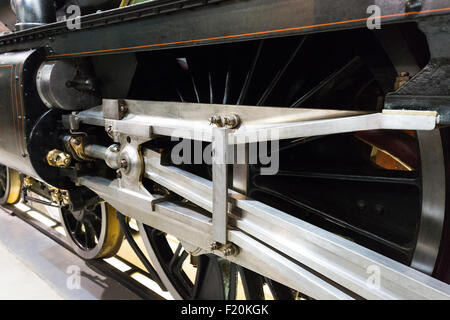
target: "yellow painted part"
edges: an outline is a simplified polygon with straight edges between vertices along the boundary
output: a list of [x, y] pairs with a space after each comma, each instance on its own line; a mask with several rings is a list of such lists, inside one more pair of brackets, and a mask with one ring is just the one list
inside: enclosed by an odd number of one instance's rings
[[9, 193], [7, 201], [8, 204], [13, 204], [17, 203], [20, 199], [21, 189], [21, 182], [19, 173], [17, 171], [8, 168], [9, 172], [9, 178], [10, 182], [9, 189], [7, 192], [9, 191]]
[[120, 6], [120, 7], [124, 7], [129, 5], [129, 1], [131, 0], [122, 0]]
[[122, 0], [120, 6], [121, 7], [129, 6], [130, 5], [134, 5], [136, 2], [136, 0]]
[[98, 258], [108, 258], [113, 256], [117, 253], [121, 246], [123, 238], [123, 234], [120, 227], [120, 224], [116, 216], [117, 210], [110, 205], [106, 203], [107, 217], [107, 224], [106, 237], [102, 248], [97, 257]]

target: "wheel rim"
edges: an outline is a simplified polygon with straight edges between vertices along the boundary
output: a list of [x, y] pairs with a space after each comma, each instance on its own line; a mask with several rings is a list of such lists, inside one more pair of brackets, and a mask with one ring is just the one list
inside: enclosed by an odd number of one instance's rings
[[[350, 171], [342, 170], [342, 163], [334, 157], [340, 170], [304, 170], [300, 167], [297, 171], [281, 170], [276, 176], [264, 177], [259, 174], [258, 168], [254, 169], [251, 181], [250, 197], [295, 215], [294, 211], [301, 212], [297, 217], [334, 232], [428, 274], [432, 274], [440, 246], [445, 209], [445, 169], [439, 130], [429, 133], [417, 133], [417, 144], [421, 146], [417, 150], [418, 168], [414, 171], [378, 170], [366, 172], [353, 169]], [[329, 142], [336, 144], [340, 138], [348, 144], [356, 138], [351, 135], [343, 135], [337, 139], [331, 138]], [[283, 151], [297, 155], [312, 151], [306, 146], [294, 153], [290, 147]], [[328, 204], [332, 204], [337, 208], [334, 212]], [[303, 162], [299, 161], [295, 164], [302, 168]], [[295, 191], [289, 190], [289, 186], [296, 186]], [[437, 146], [441, 146], [436, 151], [429, 151]], [[349, 211], [349, 215], [341, 214]], [[321, 196], [327, 194], [326, 199]]]
[[123, 235], [116, 217], [116, 210], [108, 204], [104, 202], [100, 202], [92, 208], [85, 208], [78, 212], [72, 212], [66, 207], [61, 208], [60, 213], [62, 223], [74, 251], [81, 257], [87, 260], [101, 258], [106, 258], [114, 256], [120, 248], [123, 239]]
[[0, 204], [4, 204], [6, 201], [7, 191], [9, 187], [9, 182], [7, 168], [4, 166], [0, 165]]
[[445, 161], [441, 136], [439, 129], [431, 132], [418, 132], [421, 155], [422, 185], [422, 210], [420, 226], [416, 247], [411, 265], [414, 268], [431, 275], [435, 268], [436, 262], [439, 252], [445, 216], [446, 194], [446, 182]]
[[21, 186], [22, 188], [20, 176], [18, 172], [5, 166], [0, 165], [0, 205], [7, 204], [13, 204], [17, 203], [20, 199], [21, 191]]

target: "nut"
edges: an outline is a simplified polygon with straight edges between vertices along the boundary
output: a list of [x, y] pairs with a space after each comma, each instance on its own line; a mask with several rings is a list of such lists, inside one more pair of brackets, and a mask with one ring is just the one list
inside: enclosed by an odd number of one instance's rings
[[75, 145], [80, 145], [81, 143], [81, 139], [78, 137], [73, 137], [71, 140], [71, 142]]
[[224, 116], [223, 121], [224, 125], [228, 128], [231, 129], [235, 128], [239, 125], [240, 121], [239, 117], [236, 115], [227, 115], [229, 116]]
[[111, 152], [116, 153], [120, 151], [120, 146], [117, 144], [115, 144], [111, 146], [110, 147]]
[[215, 250], [219, 250], [221, 248], [221, 244], [217, 242], [213, 242], [210, 244], [210, 248], [213, 252]]
[[218, 115], [213, 115], [213, 116], [209, 118], [209, 120], [210, 124], [214, 125], [218, 125], [216, 126], [220, 127], [223, 125], [222, 120], [222, 118]]
[[128, 167], [128, 161], [126, 159], [122, 159], [120, 162], [120, 167], [124, 169], [127, 169]]
[[225, 257], [234, 256], [238, 255], [239, 251], [238, 247], [232, 244], [227, 244], [223, 250], [222, 248], [222, 251]]

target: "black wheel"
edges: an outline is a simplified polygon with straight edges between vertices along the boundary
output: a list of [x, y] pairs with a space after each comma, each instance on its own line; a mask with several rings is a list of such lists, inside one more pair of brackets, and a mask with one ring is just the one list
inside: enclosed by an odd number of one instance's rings
[[5, 166], [0, 165], [0, 205], [9, 204], [14, 204], [20, 201], [21, 191], [22, 183], [21, 185], [21, 180], [20, 176], [18, 172]]
[[[280, 166], [278, 174], [271, 176], [261, 176], [261, 165], [251, 165], [248, 193], [250, 197], [351, 240], [391, 258], [429, 274], [437, 267], [437, 262], [446, 211], [445, 194], [445, 162], [448, 150], [443, 146], [439, 129], [432, 132], [373, 131], [280, 141]], [[139, 56], [141, 67], [136, 74], [129, 98], [133, 99], [279, 107], [379, 111], [383, 108], [383, 97], [394, 88], [396, 72], [378, 40], [367, 30], [352, 30], [332, 34], [264, 40], [153, 53], [143, 53]], [[179, 258], [188, 259], [182, 248], [176, 251], [180, 256], [174, 258], [167, 248], [163, 233], [143, 225], [141, 232], [147, 240], [147, 248], [151, 256], [159, 261], [162, 272], [181, 297], [195, 298], [198, 293], [206, 292], [211, 297], [229, 298], [234, 286], [226, 285], [234, 281], [233, 267], [209, 255], [199, 258], [198, 273], [207, 279], [215, 274], [215, 284], [202, 287], [201, 282], [189, 283], [172, 268], [180, 265]], [[211, 180], [211, 174], [206, 165], [181, 165], [184, 169]], [[254, 288], [270, 282], [252, 274], [249, 278], [248, 287]], [[163, 148], [164, 141], [157, 148]]]
[[108, 204], [104, 202], [96, 202], [91, 205], [86, 207], [79, 211], [74, 212], [64, 206], [60, 211], [61, 220], [67, 235], [73, 248], [78, 255], [83, 258], [89, 260], [89, 259], [106, 258], [114, 256], [119, 250], [123, 240], [123, 235], [116, 217], [116, 210]]
[[252, 300], [264, 300], [267, 296], [276, 299], [295, 299], [294, 291], [272, 280], [263, 277], [249, 270], [228, 261], [213, 254], [204, 254], [192, 252], [191, 248], [187, 248], [187, 244], [177, 240], [158, 230], [139, 223], [140, 234], [142, 238], [153, 265], [164, 285], [175, 299], [200, 300], [234, 300], [238, 298]]

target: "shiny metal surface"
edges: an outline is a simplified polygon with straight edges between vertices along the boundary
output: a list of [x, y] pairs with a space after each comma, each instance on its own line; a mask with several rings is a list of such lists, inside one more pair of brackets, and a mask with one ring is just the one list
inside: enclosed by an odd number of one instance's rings
[[446, 206], [445, 199], [446, 195], [445, 168], [441, 137], [439, 130], [421, 131], [417, 132], [419, 143], [421, 159], [422, 183], [422, 211], [419, 231], [416, 248], [414, 254], [411, 264], [412, 267], [423, 272], [432, 275], [440, 247]]
[[294, 123], [287, 123], [280, 125], [273, 125], [257, 127], [246, 130], [238, 130], [234, 133], [230, 133], [230, 143], [238, 144], [296, 138], [352, 132], [383, 129], [396, 130], [433, 130], [436, 126], [437, 116], [437, 112], [405, 111], [390, 112], [383, 110], [383, 113], [379, 113], [330, 119], [325, 119], [309, 121], [301, 121]]
[[17, 18], [16, 30], [24, 30], [44, 25], [49, 23], [56, 22], [56, 14], [54, 6], [53, 1], [45, 0], [11, 0], [11, 6], [16, 14]]
[[[49, 61], [43, 63], [40, 67], [37, 74], [36, 81], [37, 89], [40, 97], [48, 108], [56, 108], [73, 111], [80, 110], [99, 105], [101, 102], [100, 96], [91, 90], [83, 90], [77, 89], [75, 85], [70, 85], [82, 71], [74, 62], [68, 61]], [[88, 81], [87, 85], [89, 85], [89, 78], [87, 78], [82, 81]]]
[[[276, 274], [279, 281], [293, 288], [301, 288], [302, 292], [306, 292], [313, 297], [332, 300], [338, 299], [343, 300], [352, 300], [352, 297], [329, 284], [325, 281], [301, 267], [297, 264], [261, 244], [257, 241], [248, 236], [240, 232], [230, 231], [228, 236], [237, 244], [244, 248], [236, 257], [228, 256], [227, 259], [263, 275], [270, 276]], [[164, 269], [156, 262], [155, 267], [162, 280], [174, 298], [181, 299], [181, 296], [169, 281]], [[143, 237], [145, 246], [154, 262], [156, 257], [145, 233], [145, 229], [142, 223], [139, 223], [139, 229], [144, 235]], [[218, 255], [224, 257], [219, 251], [215, 251]]]
[[[226, 258], [318, 299], [330, 298], [331, 285], [322, 279], [331, 279], [336, 283], [362, 297], [370, 299], [450, 299], [450, 286], [409, 267], [401, 264], [352, 242], [256, 201], [234, 194], [234, 204], [237, 209], [229, 222], [236, 228], [228, 231], [228, 239], [240, 248], [239, 256]], [[208, 251], [212, 238], [212, 222], [210, 218], [187, 208], [168, 202], [156, 204], [155, 211], [150, 210], [151, 198], [145, 198], [139, 194], [119, 188], [117, 182], [93, 177], [81, 177], [78, 182], [97, 193], [121, 212], [135, 219]], [[379, 272], [379, 286], [374, 287], [368, 284], [369, 268], [376, 268]], [[350, 298], [337, 287], [333, 291], [336, 298]], [[320, 280], [303, 267], [307, 267], [324, 276]], [[212, 187], [210, 193], [210, 202], [212, 207]], [[220, 251], [214, 251], [215, 254], [221, 255]], [[204, 184], [212, 183], [204, 180]]]
[[240, 106], [205, 104], [196, 104], [172, 102], [157, 102], [126, 100], [128, 111], [127, 115], [121, 120], [115, 120], [105, 119], [102, 107], [98, 107], [80, 112], [77, 116], [82, 123], [101, 126], [110, 126], [112, 131], [127, 134], [148, 138], [153, 134], [205, 141], [212, 141], [212, 127], [209, 120], [213, 114], [223, 116], [236, 113], [240, 118], [241, 124], [238, 129], [230, 130], [228, 144], [241, 144], [265, 141], [321, 135], [380, 129], [411, 130], [433, 130], [436, 126], [437, 113], [433, 112], [413, 111], [385, 111], [381, 113], [372, 113], [352, 111], [308, 109]]
[[[227, 192], [235, 199], [231, 208], [237, 207], [239, 211], [231, 222], [233, 226], [327, 277], [363, 297], [385, 299], [447, 297], [446, 287], [437, 282], [430, 287], [428, 283], [422, 283], [422, 274], [355, 244], [349, 241], [343, 245], [338, 237], [320, 229], [314, 229], [319, 234], [326, 233], [310, 244], [311, 235], [306, 236], [305, 229], [316, 228], [277, 210], [247, 199], [242, 195], [233, 191], [223, 192], [226, 181], [222, 170], [213, 165], [213, 182], [193, 176], [178, 169], [161, 166], [157, 153], [144, 149], [143, 156], [145, 176], [213, 213], [212, 226], [208, 227], [209, 239], [199, 239], [186, 234], [186, 229], [172, 234], [189, 243], [207, 249], [201, 242], [213, 240], [225, 243], [226, 239], [222, 234], [227, 225], [222, 216], [228, 205]], [[210, 141], [220, 133], [227, 132], [223, 129], [211, 127], [209, 119], [214, 115], [238, 114], [241, 120], [240, 128], [227, 131], [229, 144], [245, 145], [252, 142], [378, 129], [434, 130], [436, 123], [436, 113], [415, 111], [388, 111], [370, 114], [333, 110], [314, 110], [259, 107], [256, 113], [254, 107], [211, 105], [206, 108], [199, 104], [170, 103], [127, 101], [128, 112], [122, 120], [106, 120], [100, 107], [81, 112], [77, 115], [82, 122], [102, 126], [111, 130], [115, 138], [129, 134], [147, 140], [153, 133], [206, 141]], [[381, 285], [375, 290], [366, 286], [367, 269], [373, 266], [380, 270]], [[215, 159], [226, 161], [226, 144], [219, 145], [215, 142]], [[425, 187], [423, 195], [439, 197], [439, 191]], [[118, 180], [121, 189], [126, 192], [131, 182], [125, 184]], [[425, 218], [429, 215], [428, 202], [424, 201]], [[419, 255], [424, 231], [419, 240]], [[328, 250], [330, 246], [335, 248], [331, 254]], [[277, 280], [276, 274], [270, 277]], [[129, 214], [130, 208], [123, 213]], [[426, 179], [433, 179], [433, 174]]]
[[[450, 299], [450, 286], [409, 267], [401, 264], [384, 256], [324, 230], [288, 215], [280, 211], [252, 200], [238, 200], [236, 206], [243, 211], [242, 215], [236, 219], [236, 227], [259, 240], [282, 252], [291, 258], [301, 262], [308, 267], [348, 289], [367, 299]], [[379, 281], [371, 282], [371, 275], [377, 277]]]
[[213, 211], [212, 209], [213, 217], [213, 235], [214, 241], [223, 244], [227, 244], [227, 234], [228, 194], [228, 178], [227, 149], [228, 145], [227, 143], [228, 129], [224, 128], [213, 128], [213, 138], [212, 147], [213, 157], [212, 166], [213, 186], [212, 190], [213, 198]]
[[[307, 224], [274, 209], [255, 201], [246, 200], [244, 196], [230, 190], [230, 194], [233, 200], [233, 205], [243, 212], [243, 217], [234, 220], [237, 226], [260, 239], [264, 239], [266, 243], [277, 247], [276, 242], [281, 247], [291, 242], [298, 248], [290, 252], [282, 251], [291, 256], [298, 256], [300, 261], [317, 270], [317, 266], [312, 264], [315, 259], [320, 259], [314, 252], [320, 255], [321, 251], [311, 247], [309, 259], [304, 257], [305, 248], [301, 248], [307, 238], [308, 242], [314, 241], [311, 236], [305, 235], [305, 239], [291, 240], [302, 233], [299, 231], [289, 231], [289, 223], [284, 225], [283, 220]], [[160, 165], [160, 158], [158, 154], [149, 150], [145, 150], [144, 155], [147, 177], [179, 194], [210, 212], [212, 208], [212, 182], [191, 174], [174, 167]], [[343, 278], [341, 284], [347, 287], [360, 276], [359, 290], [367, 290], [364, 280], [367, 275], [363, 267], [358, 271], [352, 270], [353, 275], [348, 271], [340, 272], [337, 265], [335, 270], [325, 264], [323, 268], [333, 280]], [[349, 267], [353, 263], [360, 263], [355, 261], [357, 255], [353, 257], [346, 256], [345, 258], [332, 256], [326, 250], [322, 252], [327, 259], [317, 263], [343, 264], [341, 265]], [[405, 266], [374, 253], [370, 255], [375, 255], [377, 260], [382, 262], [373, 262], [374, 267], [382, 265], [387, 261], [395, 264], [396, 268], [404, 269]], [[391, 287], [391, 277], [381, 269], [382, 285]], [[364, 249], [364, 253], [372, 252], [346, 240], [348, 249], [355, 248], [359, 251]], [[381, 297], [380, 293], [373, 293], [369, 291], [366, 293], [358, 291], [362, 296], [370, 298]], [[263, 217], [269, 211], [275, 215]], [[338, 254], [338, 250], [332, 250], [334, 256]], [[384, 296], [384, 298], [397, 298], [393, 295], [390, 297]], [[366, 267], [370, 266], [369, 262], [365, 262]], [[405, 271], [396, 272], [396, 276]], [[417, 276], [421, 274], [411, 270]], [[334, 240], [340, 238], [333, 235]], [[364, 259], [360, 256], [356, 261]], [[437, 135], [434, 130], [431, 135]], [[283, 219], [275, 218], [281, 215]], [[259, 212], [258, 207], [263, 208]], [[436, 236], [440, 239], [440, 233]], [[353, 274], [362, 272], [358, 275]], [[385, 275], [387, 279], [383, 280]], [[402, 288], [397, 290], [401, 292]]]
[[[169, 202], [155, 204], [155, 212], [150, 209], [151, 199], [136, 193], [126, 193], [120, 190], [116, 182], [92, 177], [84, 177], [79, 179], [80, 183], [88, 187], [98, 194], [121, 212], [141, 222], [173, 235], [208, 251], [212, 240], [212, 224], [211, 219], [192, 210]], [[243, 235], [237, 235], [233, 238], [239, 239], [240, 246], [247, 242], [249, 246], [243, 246], [244, 250], [236, 257], [225, 257], [250, 269], [251, 269], [286, 283], [296, 289], [300, 290], [313, 297], [320, 299], [351, 299], [348, 295], [339, 290], [297, 264], [261, 245], [251, 238]], [[221, 255], [220, 251], [215, 251], [216, 254]]]
[[96, 145], [86, 145], [84, 148], [84, 153], [89, 157], [97, 159], [106, 160], [106, 154], [108, 150], [108, 148], [102, 146]]

